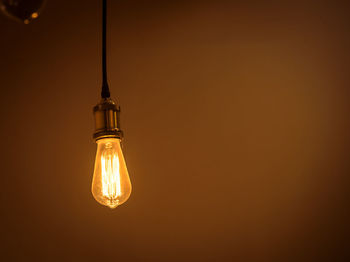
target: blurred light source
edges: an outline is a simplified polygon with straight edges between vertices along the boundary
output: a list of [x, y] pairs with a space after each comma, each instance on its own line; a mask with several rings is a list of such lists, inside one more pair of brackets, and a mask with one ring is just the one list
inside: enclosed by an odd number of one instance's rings
[[0, 0], [0, 8], [1, 12], [5, 14], [8, 17], [21, 23], [28, 24], [33, 20], [39, 17], [39, 16], [43, 9], [46, 0]]

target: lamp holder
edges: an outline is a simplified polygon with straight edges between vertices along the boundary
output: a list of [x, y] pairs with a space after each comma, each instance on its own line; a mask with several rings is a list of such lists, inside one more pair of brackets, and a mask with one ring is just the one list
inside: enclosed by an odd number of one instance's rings
[[101, 102], [94, 107], [93, 111], [95, 118], [95, 131], [93, 135], [93, 139], [97, 140], [105, 138], [115, 138], [122, 139], [123, 133], [120, 128], [120, 106], [117, 106], [115, 102], [110, 98], [102, 98]]

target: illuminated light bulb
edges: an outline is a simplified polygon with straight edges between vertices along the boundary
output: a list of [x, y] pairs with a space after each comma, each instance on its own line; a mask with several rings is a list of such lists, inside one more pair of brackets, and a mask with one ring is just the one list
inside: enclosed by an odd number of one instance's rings
[[93, 179], [92, 184], [92, 193], [97, 202], [110, 208], [114, 208], [122, 204], [127, 201], [131, 193], [132, 188], [125, 161], [121, 148], [121, 144], [120, 142], [123, 135], [120, 129], [119, 121], [120, 107], [119, 109], [111, 98], [103, 98], [101, 102], [94, 107], [95, 121], [95, 129], [94, 138], [96, 139], [97, 149]]
[[127, 201], [131, 193], [131, 185], [124, 157], [122, 152], [120, 143], [124, 133], [120, 130], [120, 109], [110, 97], [110, 95], [107, 78], [106, 49], [106, 30], [107, 0], [103, 0], [102, 3], [102, 87], [101, 96], [102, 100], [93, 109], [95, 120], [95, 131], [93, 137], [96, 141], [97, 145], [97, 149], [94, 172], [92, 184], [92, 193], [97, 202], [110, 208], [114, 208], [122, 204]]
[[129, 177], [128, 172], [120, 144], [120, 140], [117, 138], [106, 138], [95, 141], [97, 142], [97, 150], [92, 187], [92, 193], [96, 201], [111, 208], [114, 208], [126, 202], [131, 193], [131, 183]]
[[39, 17], [45, 5], [46, 1], [47, 0], [0, 0], [0, 11], [6, 15], [8, 17], [21, 23], [28, 24], [33, 20]]

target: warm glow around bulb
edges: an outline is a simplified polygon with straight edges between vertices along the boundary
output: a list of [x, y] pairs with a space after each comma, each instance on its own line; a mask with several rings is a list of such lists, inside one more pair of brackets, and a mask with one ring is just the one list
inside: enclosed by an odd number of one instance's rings
[[116, 138], [105, 138], [97, 141], [98, 146], [97, 150], [92, 188], [92, 193], [94, 197], [98, 202], [111, 208], [114, 208], [123, 203], [129, 198], [131, 191], [131, 184], [125, 162], [120, 145], [120, 140]]

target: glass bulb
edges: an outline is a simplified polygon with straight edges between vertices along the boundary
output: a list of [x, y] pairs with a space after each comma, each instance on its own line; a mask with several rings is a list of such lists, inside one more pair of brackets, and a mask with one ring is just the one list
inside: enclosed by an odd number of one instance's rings
[[127, 201], [131, 193], [131, 184], [123, 154], [121, 149], [120, 140], [116, 138], [105, 138], [97, 140], [97, 149], [94, 172], [92, 184], [92, 193], [96, 201], [111, 208], [115, 208]]

